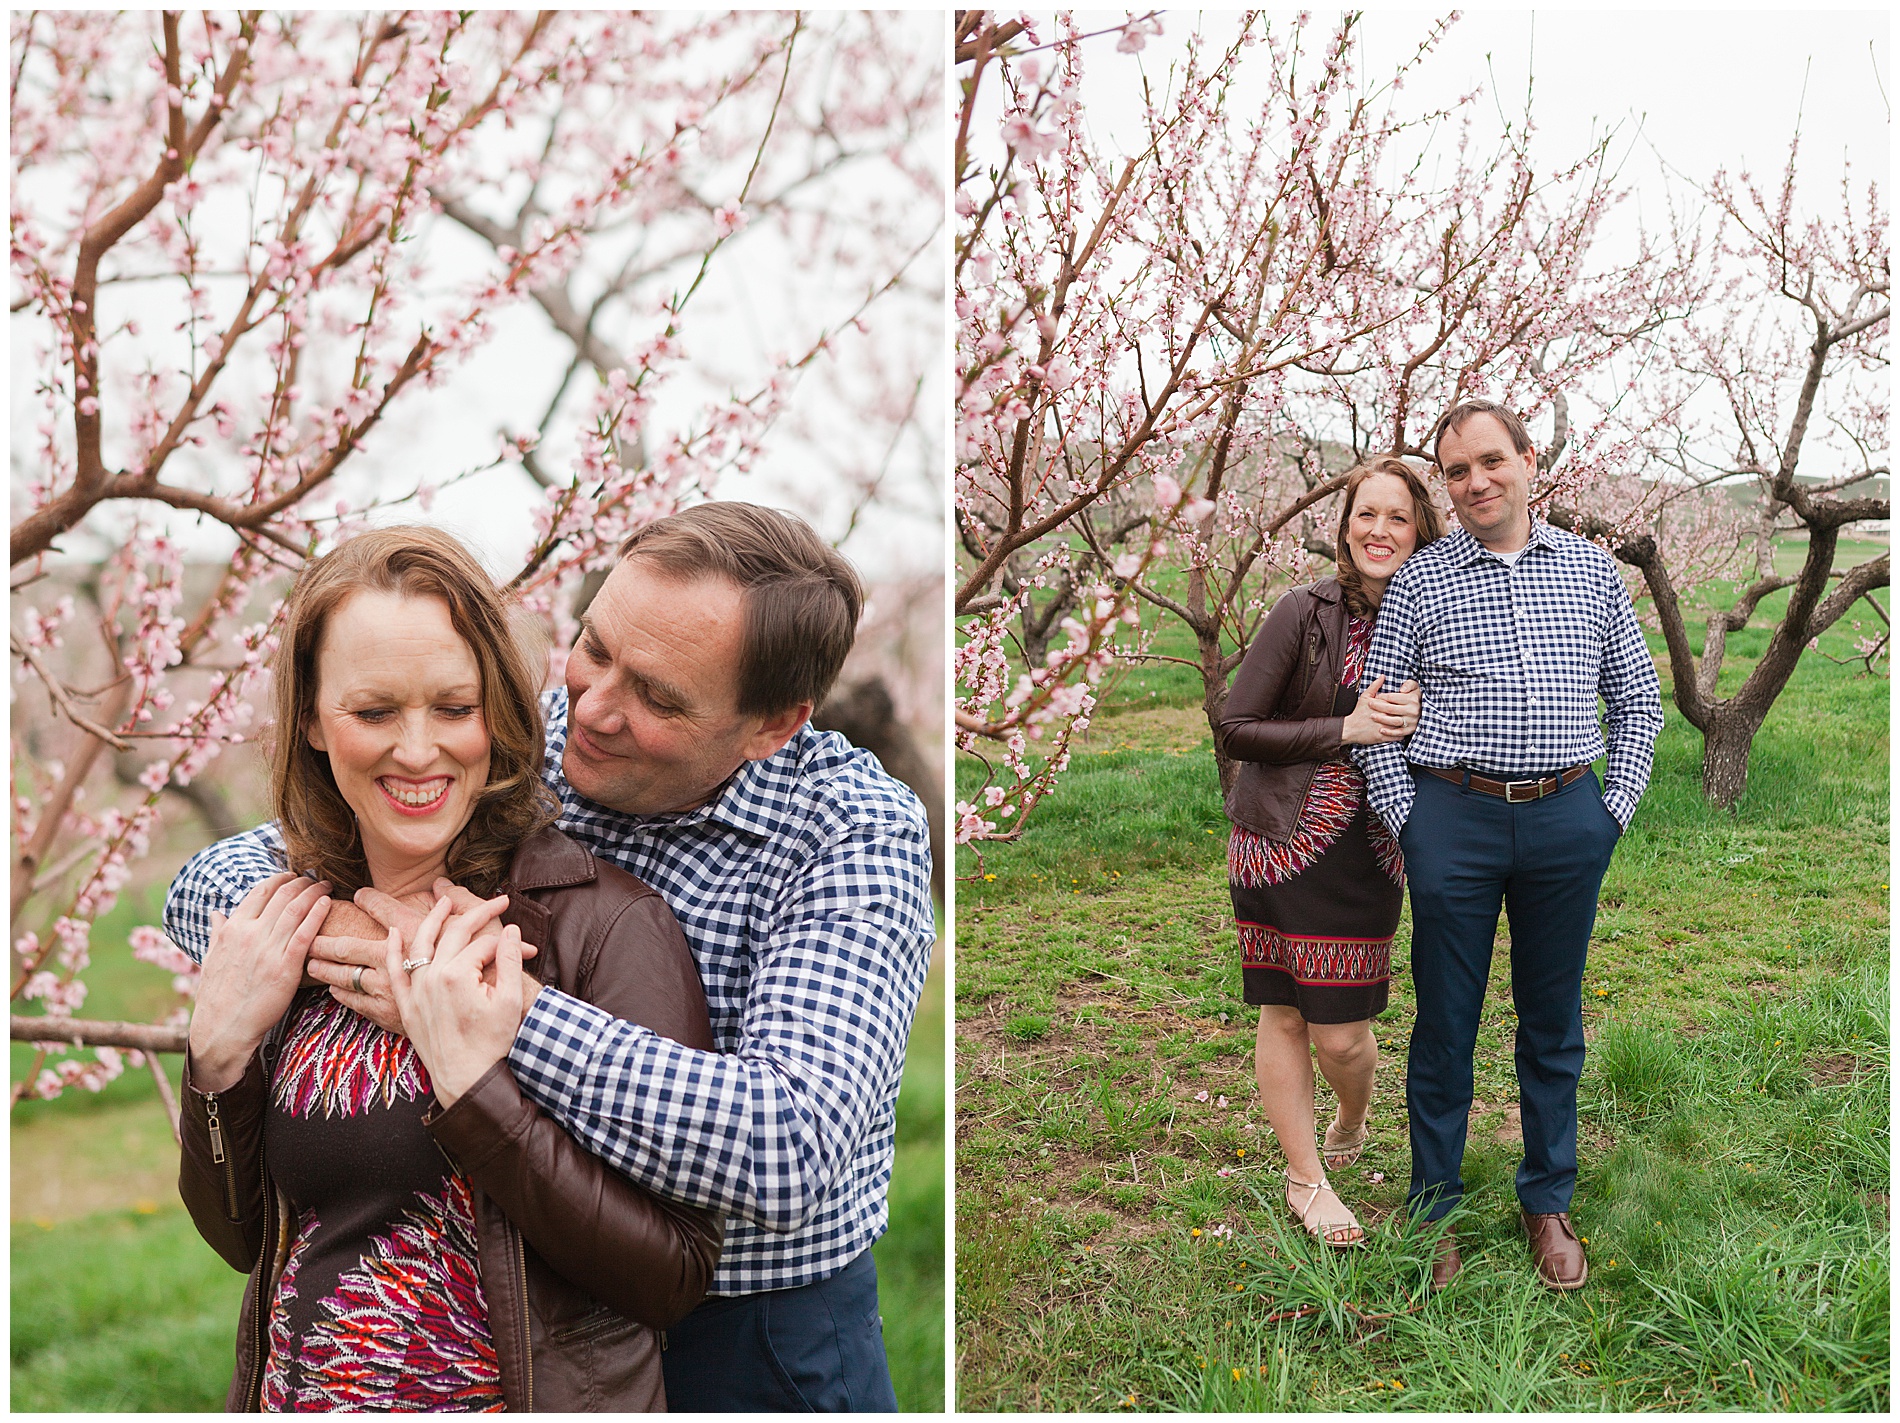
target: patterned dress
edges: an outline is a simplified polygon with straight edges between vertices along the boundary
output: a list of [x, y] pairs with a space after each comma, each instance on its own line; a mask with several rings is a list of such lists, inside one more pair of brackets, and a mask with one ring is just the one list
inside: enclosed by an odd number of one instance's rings
[[[1387, 1007], [1392, 944], [1403, 902], [1403, 861], [1396, 840], [1366, 802], [1362, 773], [1343, 755], [1318, 767], [1292, 836], [1280, 843], [1235, 825], [1229, 843], [1230, 888], [1242, 956], [1245, 1002], [1294, 1006], [1309, 1023], [1344, 1023], [1370, 1019]], [[1352, 616], [1333, 715], [1348, 715], [1357, 702], [1356, 687], [1372, 640], [1373, 620]]]
[[265, 1127], [265, 1151], [273, 1180], [293, 1201], [296, 1233], [270, 1305], [261, 1406], [266, 1411], [500, 1411], [503, 1405], [498, 1362], [477, 1263], [475, 1225], [469, 1185], [448, 1163], [421, 1120], [431, 1100], [427, 1073], [408, 1038], [392, 1034], [343, 1007], [326, 993], [309, 997], [294, 1019], [275, 1072]]

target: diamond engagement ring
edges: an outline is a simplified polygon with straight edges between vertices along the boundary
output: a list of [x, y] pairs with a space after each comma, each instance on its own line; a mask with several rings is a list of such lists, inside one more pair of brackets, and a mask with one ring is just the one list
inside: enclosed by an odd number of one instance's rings
[[429, 959], [405, 959], [401, 965], [404, 973], [412, 973], [421, 967], [426, 966], [433, 960]]

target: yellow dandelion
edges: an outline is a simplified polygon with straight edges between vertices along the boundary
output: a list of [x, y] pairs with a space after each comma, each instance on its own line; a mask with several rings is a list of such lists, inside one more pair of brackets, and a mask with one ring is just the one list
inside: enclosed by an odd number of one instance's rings
[[1236, 1367], [1231, 1369], [1231, 1373], [1232, 1379], [1236, 1382], [1240, 1381], [1241, 1377], [1241, 1370]]
[[1199, 1237], [1203, 1234], [1200, 1228], [1196, 1227], [1191, 1229], [1190, 1233], [1191, 1237]]

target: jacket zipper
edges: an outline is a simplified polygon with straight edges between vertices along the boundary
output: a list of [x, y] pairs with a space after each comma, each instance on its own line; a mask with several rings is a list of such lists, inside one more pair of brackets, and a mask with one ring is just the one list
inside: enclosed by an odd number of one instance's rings
[[524, 1365], [524, 1412], [534, 1412], [530, 1322], [528, 1296], [528, 1281], [525, 1258], [525, 1244], [519, 1229], [511, 1224], [509, 1228], [515, 1240], [519, 1275], [519, 1315], [521, 1322], [521, 1340]]
[[[253, 1319], [253, 1361], [247, 1393], [247, 1411], [262, 1412], [261, 1386], [268, 1355], [268, 1322], [274, 1290], [271, 1277], [277, 1251], [280, 1227], [273, 1219], [276, 1215], [276, 1195], [269, 1178], [267, 1162], [261, 1150], [258, 1159], [261, 1197], [264, 1215], [258, 1271], [259, 1285], [255, 1300]], [[280, 1019], [261, 1045], [264, 1081], [268, 1084], [272, 1081], [285, 1019]], [[231, 1182], [235, 1220], [235, 1196], [234, 1167], [226, 1165], [227, 1180]]]
[[261, 1384], [268, 1353], [268, 1317], [272, 1306], [268, 1295], [272, 1293], [271, 1268], [276, 1251], [278, 1231], [273, 1228], [274, 1197], [263, 1160], [260, 1155], [259, 1171], [265, 1209], [258, 1272], [259, 1283], [253, 1310], [253, 1362], [247, 1390], [247, 1411], [261, 1411]]
[[224, 1168], [225, 1206], [227, 1219], [236, 1222], [239, 1218], [234, 1166], [225, 1149], [218, 1097], [215, 1092], [204, 1094], [212, 1158], [213, 1164], [221, 1164]]

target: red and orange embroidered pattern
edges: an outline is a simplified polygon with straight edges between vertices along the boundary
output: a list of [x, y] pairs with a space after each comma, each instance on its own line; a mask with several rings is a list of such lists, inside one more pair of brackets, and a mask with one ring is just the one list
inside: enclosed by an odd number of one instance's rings
[[[1273, 841], [1235, 826], [1229, 843], [1229, 877], [1233, 883], [1247, 889], [1286, 882], [1312, 865], [1347, 829], [1364, 798], [1364, 778], [1356, 766], [1349, 761], [1323, 762], [1316, 771], [1293, 834], [1285, 842]], [[1360, 677], [1370, 645], [1374, 625], [1370, 619], [1351, 618], [1340, 685], [1353, 687]], [[1394, 883], [1403, 883], [1403, 853], [1382, 820], [1375, 815], [1367, 817], [1368, 837], [1381, 868]]]
[[374, 1104], [389, 1106], [399, 1098], [412, 1102], [430, 1091], [428, 1075], [408, 1037], [391, 1033], [325, 995], [302, 1013], [289, 1032], [273, 1086], [273, 1102], [292, 1117], [331, 1116], [354, 1116]]
[[418, 1192], [418, 1203], [387, 1236], [377, 1236], [360, 1269], [345, 1272], [320, 1308], [329, 1315], [304, 1339], [298, 1358], [297, 1411], [331, 1410], [438, 1411], [501, 1411], [504, 1407], [497, 1356], [477, 1263], [472, 1200], [467, 1183], [458, 1176], [445, 1179], [441, 1198]]
[[1270, 926], [1242, 922], [1236, 925], [1245, 967], [1281, 969], [1302, 985], [1362, 985], [1389, 979], [1391, 939], [1310, 938], [1289, 936]]

